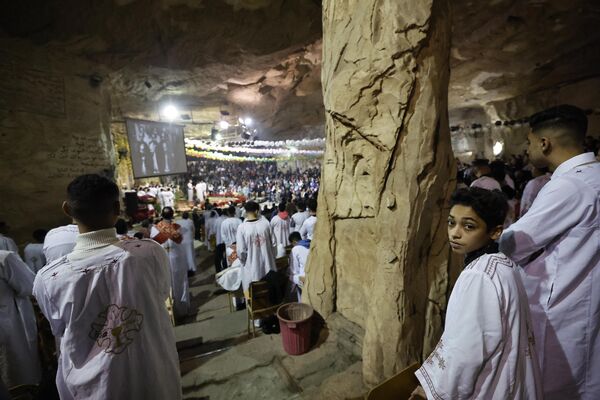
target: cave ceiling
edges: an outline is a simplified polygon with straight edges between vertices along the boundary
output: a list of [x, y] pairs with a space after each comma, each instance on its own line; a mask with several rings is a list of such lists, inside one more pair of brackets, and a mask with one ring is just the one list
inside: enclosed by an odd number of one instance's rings
[[[252, 117], [260, 138], [279, 139], [324, 136], [320, 75], [322, 44], [321, 1], [312, 0], [24, 0], [5, 4], [0, 17], [0, 36], [6, 39], [24, 40], [72, 56], [83, 57], [99, 67], [89, 73], [99, 76], [110, 94], [113, 119], [117, 121], [127, 117], [157, 118], [162, 104], [169, 102], [178, 106], [186, 124], [186, 133], [191, 136], [206, 137], [216, 120], [228, 119], [233, 123], [240, 117]], [[482, 1], [452, 0], [453, 31], [450, 61], [449, 107], [451, 111], [488, 107], [497, 102], [600, 75], [600, 3], [596, 0], [496, 0]]]

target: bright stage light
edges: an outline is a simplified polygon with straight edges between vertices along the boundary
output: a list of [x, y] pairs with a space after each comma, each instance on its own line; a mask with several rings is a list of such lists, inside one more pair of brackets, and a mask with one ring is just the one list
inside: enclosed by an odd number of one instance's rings
[[173, 121], [178, 118], [179, 114], [179, 112], [175, 106], [171, 104], [167, 105], [163, 108], [162, 113], [165, 119], [169, 121]]
[[503, 149], [503, 143], [499, 142], [496, 142], [493, 146], [493, 152], [494, 156], [497, 156], [502, 153]]
[[220, 140], [222, 139], [222, 135], [220, 134], [216, 134], [215, 136], [215, 140]]
[[229, 127], [229, 123], [227, 121], [221, 120], [219, 123], [220, 128], [223, 129], [228, 129]]
[[296, 153], [298, 152], [298, 148], [294, 147], [290, 147], [289, 149], [291, 153]]
[[253, 120], [249, 117], [248, 117], [244, 119], [244, 122], [246, 126], [252, 126]]

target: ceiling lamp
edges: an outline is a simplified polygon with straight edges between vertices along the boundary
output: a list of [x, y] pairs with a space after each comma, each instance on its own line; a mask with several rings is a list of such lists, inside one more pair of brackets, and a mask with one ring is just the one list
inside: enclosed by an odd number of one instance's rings
[[219, 127], [224, 130], [228, 129], [229, 127], [229, 123], [227, 121], [223, 120], [222, 119], [219, 123]]
[[252, 126], [253, 120], [249, 117], [248, 117], [244, 119], [244, 122], [246, 126]]
[[163, 117], [168, 121], [174, 121], [179, 116], [179, 112], [175, 106], [171, 104], [170, 104], [168, 105], [167, 105], [163, 108], [162, 113]]

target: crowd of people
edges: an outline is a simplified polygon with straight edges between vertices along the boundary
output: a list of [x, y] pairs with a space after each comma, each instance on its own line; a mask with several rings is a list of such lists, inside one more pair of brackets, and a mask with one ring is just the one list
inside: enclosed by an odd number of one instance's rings
[[188, 162], [189, 179], [195, 187], [201, 182], [206, 185], [205, 192], [210, 195], [241, 194], [248, 198], [264, 199], [268, 201], [279, 202], [283, 199], [312, 197], [319, 189], [320, 168], [318, 165], [304, 169], [280, 170], [275, 162], [227, 162], [204, 159], [200, 159]]
[[[39, 383], [42, 375], [35, 312], [30, 297], [34, 298], [56, 339], [58, 359], [56, 386], [61, 398], [122, 398], [181, 399], [182, 394], [173, 323], [187, 317], [190, 305], [188, 276], [196, 271], [194, 240], [202, 240], [215, 257], [216, 281], [227, 290], [241, 290], [247, 299], [251, 285], [278, 271], [277, 259], [288, 259], [286, 301], [299, 301], [305, 281], [305, 268], [317, 220], [316, 189], [311, 171], [299, 177], [262, 165], [269, 178], [242, 178], [254, 174], [250, 167], [234, 166], [204, 181], [200, 193], [205, 196], [210, 187], [233, 188], [223, 177], [236, 172], [242, 181], [268, 190], [269, 185], [282, 185], [277, 207], [252, 200], [219, 208], [209, 204], [178, 216], [172, 206], [165, 203], [159, 220], [147, 220], [134, 228], [121, 217], [121, 195], [116, 184], [101, 175], [82, 175], [69, 183], [63, 209], [73, 223], [47, 231], [37, 230], [22, 259], [15, 242], [7, 236], [8, 225], [0, 222], [0, 298], [3, 340], [0, 350], [0, 395], [8, 386]], [[585, 138], [587, 119], [583, 111], [571, 106], [559, 106], [531, 116], [527, 154], [502, 161], [475, 160], [470, 166], [459, 165], [458, 188], [451, 198], [448, 222], [448, 238], [451, 251], [464, 256], [465, 265], [450, 295], [442, 338], [416, 374], [420, 384], [411, 398], [439, 398], [600, 399], [600, 377], [594, 370], [600, 363], [600, 289], [597, 277], [600, 266], [600, 168], [597, 142]]]

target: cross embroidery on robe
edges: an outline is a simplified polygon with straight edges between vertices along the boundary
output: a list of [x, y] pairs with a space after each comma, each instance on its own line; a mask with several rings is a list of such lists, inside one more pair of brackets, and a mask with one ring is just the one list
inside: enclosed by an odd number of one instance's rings
[[113, 354], [120, 354], [134, 341], [142, 327], [143, 315], [136, 310], [126, 307], [120, 307], [114, 304], [110, 304], [105, 310], [99, 313], [92, 325], [89, 337], [96, 341], [97, 346], [103, 349], [106, 353]]
[[426, 361], [429, 365], [433, 365], [434, 363], [434, 359], [437, 360], [438, 366], [440, 369], [444, 370], [445, 368], [445, 361], [443, 357], [439, 354], [439, 350], [443, 350], [443, 339], [440, 339], [434, 350], [430, 355]]

